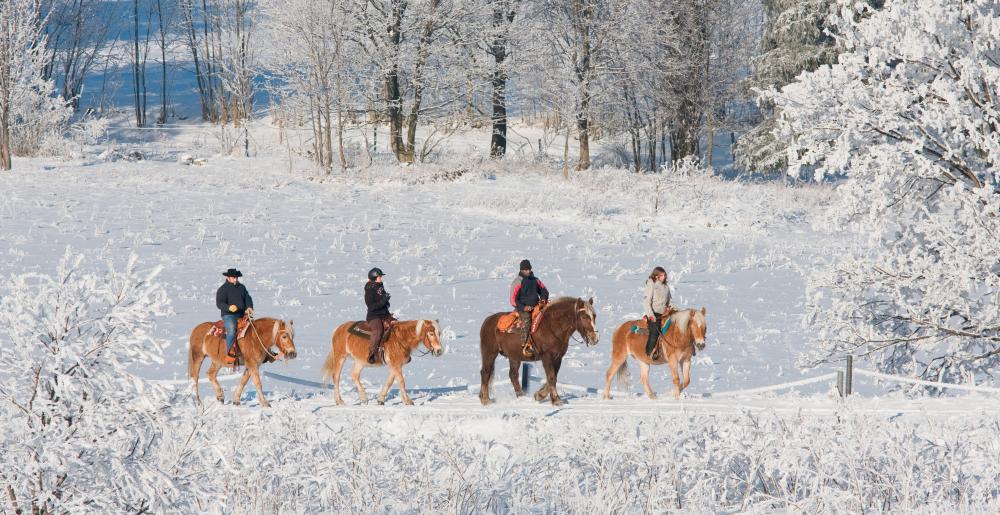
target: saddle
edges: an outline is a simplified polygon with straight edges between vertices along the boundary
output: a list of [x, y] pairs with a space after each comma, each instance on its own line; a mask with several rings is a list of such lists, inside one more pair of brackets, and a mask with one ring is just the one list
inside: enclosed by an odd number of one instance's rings
[[[385, 347], [384, 345], [398, 320], [394, 316], [386, 319], [381, 319], [383, 326], [383, 332], [381, 340], [378, 343], [374, 354], [369, 361], [371, 364], [380, 363], [385, 364]], [[370, 340], [371, 336], [371, 331], [370, 322], [363, 321], [356, 321], [348, 329], [349, 334]]]
[[[630, 329], [630, 333], [634, 334], [647, 335], [649, 334], [649, 321], [638, 320]], [[666, 333], [672, 323], [672, 315], [678, 311], [675, 309], [671, 308], [662, 316], [663, 324], [660, 333], [661, 335]]]
[[[237, 335], [233, 345], [230, 349], [226, 356], [226, 364], [237, 368], [242, 362], [242, 356], [239, 341], [245, 337], [246, 333], [250, 326], [250, 321], [249, 317], [243, 317], [237, 321]], [[225, 339], [226, 333], [224, 321], [221, 320], [213, 322], [206, 336], [211, 336]]]
[[[509, 334], [519, 332], [523, 327], [523, 323], [517, 311], [513, 311], [500, 316], [497, 322], [497, 327], [498, 331]], [[531, 313], [531, 322], [530, 335], [537, 331], [544, 312], [542, 305], [540, 304], [533, 309]]]

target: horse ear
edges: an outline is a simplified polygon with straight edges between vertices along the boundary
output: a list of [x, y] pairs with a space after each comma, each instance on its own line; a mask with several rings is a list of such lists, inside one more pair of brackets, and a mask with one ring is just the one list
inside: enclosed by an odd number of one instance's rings
[[704, 316], [706, 313], [706, 308], [703, 306], [701, 309], [701, 312]]
[[594, 304], [594, 300], [592, 296], [588, 301], [590, 305], [593, 305]]

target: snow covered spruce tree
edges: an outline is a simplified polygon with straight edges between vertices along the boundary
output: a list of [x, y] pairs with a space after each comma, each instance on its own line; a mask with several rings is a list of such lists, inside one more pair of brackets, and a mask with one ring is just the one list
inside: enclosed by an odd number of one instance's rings
[[53, 276], [30, 273], [0, 281], [0, 423], [0, 495], [4, 512], [16, 513], [128, 512], [163, 511], [179, 498], [181, 487], [187, 496], [199, 489], [172, 479], [171, 473], [188, 474], [188, 470], [176, 468], [183, 462], [184, 450], [165, 442], [172, 439], [165, 420], [157, 411], [165, 404], [160, 392], [131, 373], [130, 365], [161, 361], [161, 344], [146, 332], [152, 315], [164, 313], [169, 303], [163, 289], [150, 282], [156, 274], [139, 272], [134, 256], [122, 270], [111, 267], [104, 273], [91, 273], [81, 270], [82, 258], [66, 255]]
[[[801, 72], [815, 70], [818, 66], [834, 62], [837, 50], [832, 37], [826, 33], [826, 19], [836, 5], [836, 0], [763, 0], [766, 17], [759, 55], [753, 60], [751, 77], [746, 81], [749, 87], [762, 89], [779, 88], [791, 82]], [[776, 117], [773, 103], [765, 96], [761, 100], [762, 120], [743, 136], [737, 146], [736, 156], [742, 167], [748, 170], [778, 170], [788, 165], [785, 157], [787, 142], [775, 137]]]
[[842, 173], [847, 178], [829, 222], [832, 227], [852, 227], [869, 243], [853, 255], [838, 256], [834, 263], [810, 277], [808, 316], [819, 330], [820, 346], [806, 358], [814, 363], [851, 353], [869, 358], [883, 371], [939, 379], [956, 380], [992, 374], [1000, 363], [1000, 308], [1000, 117], [997, 100], [1000, 95], [1000, 17], [995, 0], [901, 0], [889, 2], [880, 11], [856, 2], [842, 2], [842, 11], [831, 20], [839, 43], [845, 50], [836, 64], [807, 73], [772, 97], [781, 111], [780, 125], [785, 137], [795, 136], [788, 154], [794, 173], [812, 173], [818, 179]]

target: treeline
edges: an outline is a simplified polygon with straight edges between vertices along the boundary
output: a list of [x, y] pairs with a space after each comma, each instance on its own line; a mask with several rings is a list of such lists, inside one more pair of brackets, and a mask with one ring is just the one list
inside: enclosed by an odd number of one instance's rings
[[[756, 88], [782, 86], [799, 72], [833, 60], [833, 41], [822, 29], [832, 1], [828, 0], [127, 0], [11, 0], [0, 7], [0, 23], [8, 29], [0, 37], [0, 73], [11, 80], [0, 79], [0, 115], [18, 103], [75, 115], [99, 112], [119, 99], [107, 77], [128, 68], [135, 126], [165, 124], [178, 106], [170, 92], [194, 83], [203, 120], [236, 127], [265, 110], [281, 128], [307, 128], [311, 135], [303, 151], [321, 168], [347, 167], [343, 128], [358, 125], [387, 130], [390, 150], [400, 162], [422, 161], [447, 137], [464, 127], [490, 127], [490, 155], [501, 159], [511, 146], [534, 148], [534, 142], [511, 133], [510, 115], [545, 127], [545, 145], [577, 146], [575, 169], [591, 167], [591, 142], [606, 137], [621, 143], [621, 159], [636, 170], [658, 170], [662, 163], [694, 157], [711, 163], [717, 133], [733, 144], [736, 135], [751, 131], [752, 148], [738, 148], [744, 167], [778, 167], [783, 148], [770, 137], [771, 106], [758, 106]], [[48, 132], [57, 132], [71, 120], [65, 115], [44, 120], [23, 111], [0, 119], [1, 164], [9, 168], [10, 140], [17, 141], [13, 152], [30, 156], [45, 145], [25, 128], [45, 124]], [[158, 105], [150, 106], [147, 76], [158, 74]], [[91, 105], [80, 105], [85, 82], [89, 77]], [[58, 101], [39, 105], [39, 96]]]

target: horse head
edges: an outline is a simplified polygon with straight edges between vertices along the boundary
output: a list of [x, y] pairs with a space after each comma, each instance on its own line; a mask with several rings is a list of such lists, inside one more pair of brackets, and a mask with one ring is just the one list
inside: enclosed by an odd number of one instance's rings
[[702, 306], [701, 310], [691, 310], [691, 315], [688, 321], [688, 332], [693, 340], [697, 350], [703, 350], [705, 347], [705, 338], [707, 330], [706, 313], [706, 308]]
[[279, 319], [274, 321], [274, 326], [272, 338], [272, 343], [277, 346], [279, 350], [279, 354], [283, 355], [287, 359], [293, 359], [297, 357], [297, 353], [294, 341], [294, 323], [291, 319], [287, 323]]
[[425, 347], [433, 356], [437, 357], [442, 355], [444, 351], [440, 341], [440, 334], [439, 325], [437, 320], [418, 320], [415, 332], [418, 342], [422, 342]]
[[575, 329], [582, 337], [588, 346], [593, 346], [597, 344], [599, 340], [599, 336], [596, 326], [596, 313], [593, 306], [593, 297], [586, 302], [579, 298], [574, 304], [576, 309], [575, 324]]

